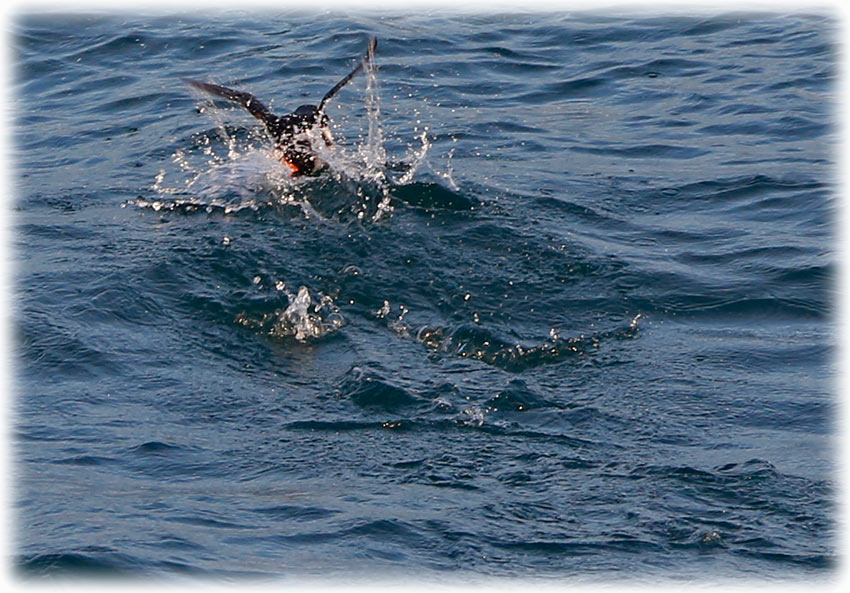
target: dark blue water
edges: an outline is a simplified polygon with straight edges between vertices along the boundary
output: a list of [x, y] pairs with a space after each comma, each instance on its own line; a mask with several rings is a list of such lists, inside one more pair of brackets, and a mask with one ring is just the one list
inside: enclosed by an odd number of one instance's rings
[[[836, 20], [827, 14], [719, 14], [694, 17], [626, 14], [342, 14], [276, 11], [170, 15], [18, 14], [10, 23], [14, 106], [14, 501], [16, 566], [25, 578], [90, 574], [232, 578], [414, 578], [447, 582], [473, 578], [765, 580], [830, 576], [836, 567], [835, 384]], [[327, 109], [337, 141], [322, 176], [289, 180], [257, 121], [239, 107], [211, 101], [180, 80], [190, 76], [251, 91], [281, 113], [319, 98], [357, 62], [372, 34], [379, 39], [375, 69], [352, 80]]]

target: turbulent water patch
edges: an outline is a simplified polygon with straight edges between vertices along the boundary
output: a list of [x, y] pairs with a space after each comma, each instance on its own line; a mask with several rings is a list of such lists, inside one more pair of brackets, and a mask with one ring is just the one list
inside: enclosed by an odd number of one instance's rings
[[575, 356], [591, 355], [605, 340], [629, 338], [636, 336], [640, 315], [636, 315], [626, 328], [572, 337], [563, 337], [553, 328], [548, 339], [537, 345], [524, 345], [506, 340], [490, 330], [475, 325], [465, 325], [450, 329], [439, 327], [422, 327], [416, 333], [416, 338], [432, 351], [451, 354], [463, 358], [471, 358], [513, 373], [518, 373], [541, 365], [558, 363]]

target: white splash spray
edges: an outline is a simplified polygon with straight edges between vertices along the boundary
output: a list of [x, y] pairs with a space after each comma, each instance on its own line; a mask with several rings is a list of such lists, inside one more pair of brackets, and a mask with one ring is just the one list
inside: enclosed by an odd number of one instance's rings
[[288, 295], [290, 301], [286, 309], [277, 312], [277, 320], [269, 331], [270, 334], [279, 337], [292, 337], [301, 342], [320, 338], [338, 329], [344, 325], [344, 320], [330, 297], [326, 295], [320, 295], [318, 299], [314, 299], [306, 286], [301, 286], [296, 296]]
[[[348, 144], [344, 139], [329, 146], [324, 143], [319, 127], [305, 132], [319, 157], [329, 168], [317, 178], [293, 178], [288, 167], [282, 164], [261, 128], [252, 128], [248, 134], [236, 134], [223, 122], [234, 113], [232, 109], [216, 109], [211, 102], [201, 109], [215, 123], [216, 133], [193, 137], [193, 145], [176, 150], [171, 160], [177, 166], [156, 175], [152, 188], [162, 199], [141, 198], [129, 203], [158, 210], [201, 210], [222, 209], [231, 212], [249, 208], [255, 210], [266, 205], [299, 205], [306, 217], [351, 216], [364, 221], [379, 221], [392, 213], [391, 192], [394, 186], [411, 184], [418, 172], [428, 169], [457, 189], [449, 163], [445, 172], [434, 170], [427, 161], [432, 144], [425, 128], [418, 137], [421, 144], [417, 149], [409, 145], [400, 177], [391, 179], [388, 170], [377, 67], [373, 61], [363, 69], [365, 80], [364, 104], [366, 118], [357, 141]], [[311, 191], [314, 183], [323, 183], [323, 178], [335, 180], [338, 190], [350, 196], [347, 206], [335, 205], [331, 212], [320, 203], [325, 197], [320, 185], [318, 191]]]

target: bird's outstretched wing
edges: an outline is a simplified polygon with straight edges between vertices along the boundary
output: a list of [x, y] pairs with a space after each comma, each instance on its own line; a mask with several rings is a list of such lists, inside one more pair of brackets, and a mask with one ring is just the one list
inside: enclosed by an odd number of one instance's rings
[[276, 117], [263, 103], [255, 98], [251, 93], [240, 91], [209, 83], [202, 82], [194, 79], [184, 78], [184, 81], [196, 88], [203, 90], [209, 93], [241, 104], [256, 118], [268, 123], [274, 120]]
[[345, 77], [336, 84], [321, 100], [318, 106], [319, 111], [323, 110], [325, 104], [329, 100], [362, 69], [373, 59], [374, 54], [377, 44], [377, 38], [371, 38], [367, 51], [362, 61]]

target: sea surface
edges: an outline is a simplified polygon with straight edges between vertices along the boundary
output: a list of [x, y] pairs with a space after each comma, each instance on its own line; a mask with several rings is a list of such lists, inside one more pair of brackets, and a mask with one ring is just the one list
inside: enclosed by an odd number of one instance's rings
[[[496, 578], [566, 582], [780, 582], [830, 579], [838, 565], [836, 425], [837, 18], [827, 12], [726, 13], [598, 12], [297, 11], [264, 9], [209, 12], [16, 12], [6, 25], [11, 63], [13, 381], [11, 407], [13, 562], [19, 579], [92, 576], [229, 580], [417, 580], [450, 584]], [[291, 178], [258, 121], [240, 106], [207, 96], [182, 81], [187, 76], [247, 91], [281, 114], [318, 100], [359, 62], [372, 35], [379, 39], [374, 63], [345, 86], [327, 107], [335, 143], [319, 152], [329, 166], [317, 177]]]

